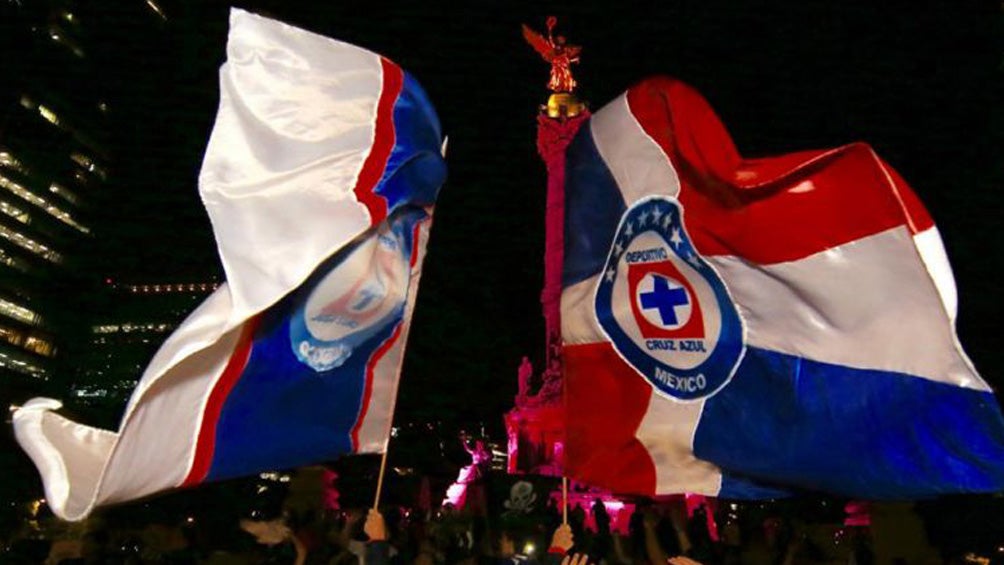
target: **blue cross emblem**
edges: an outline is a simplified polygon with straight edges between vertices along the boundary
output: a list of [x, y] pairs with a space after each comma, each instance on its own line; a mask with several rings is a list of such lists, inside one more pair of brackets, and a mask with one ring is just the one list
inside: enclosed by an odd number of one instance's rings
[[669, 289], [668, 278], [653, 274], [653, 290], [640, 294], [641, 305], [644, 310], [657, 309], [663, 325], [674, 326], [678, 324], [678, 320], [675, 310], [677, 306], [686, 306], [689, 302], [686, 291], [682, 288]]

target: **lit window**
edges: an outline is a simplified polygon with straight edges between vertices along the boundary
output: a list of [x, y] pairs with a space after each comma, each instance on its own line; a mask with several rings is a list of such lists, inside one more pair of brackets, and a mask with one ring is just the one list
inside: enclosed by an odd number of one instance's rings
[[152, 0], [146, 0], [147, 5], [149, 6], [151, 10], [155, 12], [162, 20], [168, 19], [158, 4]]
[[53, 344], [46, 340], [35, 337], [29, 337], [24, 344], [25, 349], [44, 356], [52, 356]]
[[78, 57], [83, 57], [84, 55], [83, 49], [62, 29], [57, 25], [51, 25], [48, 29], [48, 35], [54, 42], [63, 46], [69, 49]]
[[98, 397], [102, 398], [109, 396], [109, 392], [105, 389], [97, 387], [91, 388], [79, 387], [81, 388], [75, 388], [72, 392], [73, 395], [79, 398]]
[[52, 216], [84, 233], [91, 233], [88, 228], [76, 222], [68, 212], [50, 203], [46, 200], [27, 189], [23, 186], [0, 174], [0, 187], [7, 189], [10, 192], [29, 202], [43, 210]]
[[60, 125], [60, 121], [56, 113], [47, 107], [39, 103], [37, 109], [40, 115], [45, 119], [54, 125], [58, 126]]
[[19, 271], [24, 272], [28, 272], [28, 266], [22, 261], [10, 255], [1, 248], [0, 249], [0, 265], [4, 265]]
[[22, 209], [15, 206], [7, 202], [0, 200], [0, 212], [10, 217], [23, 224], [29, 224], [31, 219], [29, 214]]
[[16, 356], [0, 352], [0, 367], [9, 369], [36, 377], [41, 378], [45, 376], [45, 370], [24, 358], [20, 358]]
[[12, 345], [19, 346], [24, 342], [25, 333], [19, 330], [2, 326], [0, 326], [0, 339]]
[[3, 226], [0, 226], [0, 238], [6, 239], [21, 247], [54, 263], [59, 263], [63, 260], [60, 254], [37, 242], [19, 233], [13, 231]]
[[76, 205], [79, 201], [76, 195], [61, 185], [56, 183], [52, 183], [49, 188], [50, 192], [58, 195], [68, 201]]
[[26, 166], [9, 151], [5, 150], [0, 150], [0, 166], [14, 170], [22, 174], [26, 175], [30, 174]]
[[104, 178], [104, 173], [94, 160], [86, 155], [74, 151], [70, 156], [71, 160], [72, 160], [83, 168], [91, 172], [95, 172]]
[[41, 316], [35, 312], [28, 308], [0, 298], [0, 313], [12, 318], [28, 324], [35, 325], [41, 323]]
[[146, 293], [176, 292], [181, 293], [212, 290], [219, 286], [217, 283], [210, 284], [200, 283], [202, 284], [190, 283], [166, 283], [164, 284], [124, 285], [122, 287], [133, 293], [141, 292]]

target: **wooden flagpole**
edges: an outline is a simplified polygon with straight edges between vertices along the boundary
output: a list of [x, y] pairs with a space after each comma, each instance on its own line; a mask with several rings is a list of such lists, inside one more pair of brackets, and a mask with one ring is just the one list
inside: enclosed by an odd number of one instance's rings
[[567, 489], [568, 481], [567, 477], [563, 475], [562, 478], [562, 523], [566, 526], [568, 523], [568, 502]]
[[386, 465], [388, 457], [389, 447], [389, 439], [382, 455], [375, 495], [374, 499], [373, 508], [374, 510], [378, 510], [382, 490], [383, 480], [385, 475]]

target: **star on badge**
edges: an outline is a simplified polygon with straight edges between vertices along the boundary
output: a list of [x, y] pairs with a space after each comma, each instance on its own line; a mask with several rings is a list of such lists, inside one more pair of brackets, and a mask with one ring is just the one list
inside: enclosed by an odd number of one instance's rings
[[657, 207], [656, 206], [653, 210], [652, 215], [653, 219], [653, 223], [658, 224], [660, 220], [660, 219], [663, 215], [663, 213], [661, 209]]
[[679, 228], [673, 228], [672, 232], [672, 236], [670, 237], [670, 241], [677, 249], [682, 243], [682, 237], [680, 236], [680, 232]]

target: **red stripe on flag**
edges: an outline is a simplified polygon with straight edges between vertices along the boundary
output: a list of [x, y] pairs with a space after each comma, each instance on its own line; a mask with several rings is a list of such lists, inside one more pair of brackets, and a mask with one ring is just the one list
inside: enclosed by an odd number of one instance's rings
[[359, 201], [365, 205], [371, 216], [371, 226], [381, 221], [387, 216], [387, 201], [373, 191], [382, 177], [396, 140], [395, 126], [393, 120], [394, 105], [403, 87], [403, 72], [397, 65], [381, 57], [381, 64], [383, 76], [383, 84], [377, 107], [373, 146], [363, 164], [354, 191]]
[[246, 367], [251, 353], [254, 335], [261, 318], [257, 316], [247, 321], [242, 329], [241, 334], [224, 370], [210, 392], [203, 415], [192, 464], [188, 474], [180, 486], [185, 487], [201, 483], [209, 473], [215, 449], [216, 428], [225, 401]]
[[431, 224], [431, 218], [423, 221], [417, 222], [412, 229], [412, 247], [409, 260], [410, 276], [414, 276], [414, 269], [418, 261], [418, 257], [420, 249], [420, 243], [421, 229], [427, 222]]
[[638, 428], [648, 408], [653, 388], [617, 355], [610, 342], [581, 345], [565, 345], [563, 351], [566, 386], [566, 440], [564, 448], [564, 462], [566, 474], [589, 484], [606, 488], [618, 493], [654, 494], [656, 482], [655, 466], [647, 450], [635, 436]]
[[794, 260], [902, 225], [916, 232], [919, 225], [930, 224], [926, 211], [906, 184], [897, 182], [898, 175], [889, 173], [867, 144], [857, 143], [826, 151], [807, 151], [772, 158], [744, 159], [710, 105], [692, 88], [672, 79], [656, 78], [641, 83], [628, 91], [629, 108], [645, 132], [664, 150], [681, 179], [680, 200], [685, 209], [686, 227], [698, 250], [704, 255], [734, 255], [762, 265]]

